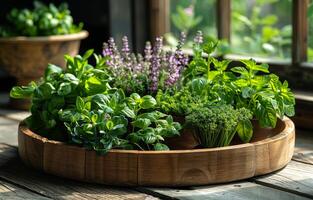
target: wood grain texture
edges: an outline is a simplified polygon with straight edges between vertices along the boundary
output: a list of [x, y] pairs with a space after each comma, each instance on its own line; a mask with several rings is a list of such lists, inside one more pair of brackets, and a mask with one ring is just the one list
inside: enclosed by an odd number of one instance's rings
[[67, 145], [59, 142], [50, 141], [45, 143], [44, 142], [43, 163], [43, 168], [42, 168], [45, 172], [54, 174], [59, 176], [64, 177], [70, 178], [76, 180], [85, 180], [85, 149], [79, 147]]
[[[19, 188], [23, 188], [31, 192], [39, 194], [44, 197], [55, 199], [83, 200], [95, 199], [108, 200], [121, 200], [125, 199], [134, 200], [154, 200], [158, 199], [149, 195], [138, 192], [128, 188], [118, 187], [102, 186], [104, 185], [85, 183], [68, 180], [40, 172], [40, 171], [29, 168], [18, 158], [17, 152], [15, 155], [15, 159], [10, 159], [10, 161], [1, 167], [0, 172], [0, 180], [9, 182], [13, 184]], [[12, 147], [7, 147], [10, 148], [16, 151], [16, 148]], [[6, 198], [3, 200], [12, 199], [10, 198]], [[0, 193], [1, 191], [1, 182], [0, 184]], [[0, 194], [0, 199], [2, 200], [1, 193]], [[35, 197], [29, 199], [36, 199]]]
[[[274, 129], [255, 129], [255, 137], [251, 143], [230, 146], [218, 148], [187, 150], [157, 151], [139, 151], [113, 150], [109, 152], [104, 156], [97, 156], [94, 152], [90, 152], [82, 148], [55, 141], [45, 140], [22, 125], [20, 127], [21, 148], [20, 155], [26, 163], [38, 163], [41, 157], [40, 153], [35, 154], [33, 150], [41, 151], [43, 161], [43, 170], [48, 173], [77, 180], [117, 185], [169, 186], [180, 186], [201, 185], [217, 183], [222, 183], [249, 178], [256, 175], [260, 175], [275, 171], [285, 166], [290, 160], [292, 156], [294, 147], [295, 131], [292, 121], [287, 117], [282, 121], [278, 121], [278, 126]], [[43, 149], [40, 147], [27, 147], [30, 145], [38, 145], [34, 142], [30, 142], [26, 145], [22, 141], [31, 141], [42, 142]], [[26, 147], [26, 153], [22, 150]], [[30, 151], [32, 155], [28, 155]]]
[[254, 179], [256, 183], [266, 185], [266, 186], [278, 188], [287, 191], [304, 196], [311, 198], [313, 198], [313, 166], [310, 164], [300, 163], [302, 162], [291, 161], [286, 167], [276, 173], [271, 174], [264, 176], [254, 178]]
[[0, 200], [48, 200], [48, 198], [44, 197], [26, 190], [18, 187], [14, 185], [0, 180]]
[[11, 160], [11, 159], [16, 157], [17, 153], [17, 149], [12, 146], [6, 144], [0, 143], [0, 168], [3, 164], [4, 165]]
[[154, 38], [162, 36], [166, 33], [170, 32], [170, 0], [151, 0], [149, 1], [150, 25], [151, 35], [151, 39], [154, 43]]
[[193, 187], [185, 189], [183, 188], [140, 188], [139, 190], [146, 193], [159, 197], [163, 199], [182, 200], [245, 200], [265, 200], [263, 199], [272, 200], [305, 200], [310, 199], [305, 197], [268, 187], [249, 182], [239, 182], [237, 183], [228, 184], [222, 185], [217, 185], [201, 187]]
[[292, 158], [293, 160], [309, 164], [313, 165], [313, 131], [303, 130], [298, 134], [297, 133], [296, 142], [293, 158]]
[[230, 147], [220, 148], [217, 152], [216, 149], [181, 151], [173, 151], [165, 152], [161, 154], [157, 152], [143, 152], [138, 155], [138, 184], [141, 185], [168, 186], [205, 185], [203, 184], [221, 183], [248, 178], [253, 176], [255, 171], [254, 157], [255, 153], [253, 144], [246, 144], [244, 145], [238, 145]]
[[23, 126], [19, 126], [18, 142], [19, 146], [19, 152], [22, 159], [27, 165], [39, 170], [43, 169], [43, 163], [44, 143], [48, 140], [34, 133], [25, 127]]
[[103, 155], [99, 155], [94, 151], [86, 151], [86, 181], [101, 183], [111, 185], [137, 185], [137, 167], [138, 169], [137, 160], [137, 153], [132, 151], [120, 152], [115, 152], [113, 149], [109, 154]]

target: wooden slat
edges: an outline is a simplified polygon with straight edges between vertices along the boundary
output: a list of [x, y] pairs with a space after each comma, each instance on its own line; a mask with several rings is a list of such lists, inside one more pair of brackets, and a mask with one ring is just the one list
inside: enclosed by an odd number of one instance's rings
[[0, 116], [0, 142], [12, 145], [17, 146], [17, 138], [18, 122], [13, 120], [7, 119], [3, 117]]
[[258, 200], [264, 199], [283, 200], [304, 200], [309, 198], [302, 197], [295, 194], [290, 193], [264, 186], [253, 183], [245, 182], [236, 183], [224, 185], [217, 185], [202, 187], [194, 187], [186, 189], [181, 189], [159, 188], [141, 188], [141, 191], [145, 192], [149, 194], [157, 196], [163, 199], [168, 199], [191, 200], [205, 200], [209, 199], [224, 200], [249, 200], [253, 199]]
[[13, 158], [17, 157], [17, 149], [13, 147], [6, 144], [0, 143], [0, 168], [3, 164], [4, 165], [12, 159], [15, 159]]
[[308, 164], [312, 164], [312, 168], [313, 166], [313, 131], [303, 130], [297, 130], [296, 142], [296, 146], [294, 152], [294, 154], [292, 159], [296, 161], [303, 162]]
[[18, 122], [23, 120], [29, 116], [30, 116], [30, 112], [26, 111], [16, 110], [14, 110], [2, 108], [0, 110], [0, 116], [4, 116], [2, 117], [13, 120]]
[[154, 40], [155, 37], [162, 36], [166, 33], [170, 31], [170, 27], [169, 8], [169, 0], [151, 0], [149, 1], [150, 5], [150, 21], [151, 27], [150, 25], [151, 35], [151, 40]]
[[230, 41], [231, 37], [231, 0], [218, 0], [217, 2], [216, 0], [217, 8], [217, 25], [218, 35], [218, 39], [225, 39], [229, 41]]
[[299, 162], [295, 161], [291, 161], [285, 168], [275, 173], [270, 174], [265, 176], [259, 177], [253, 179], [256, 183], [283, 190], [296, 194], [310, 198], [313, 198], [313, 165]]
[[[115, 187], [79, 182], [72, 181], [45, 174], [31, 169], [26, 167], [19, 159], [15, 159], [8, 163], [0, 169], [0, 179], [5, 180], [42, 195], [54, 199], [64, 199], [83, 200], [92, 199], [115, 200], [129, 199], [134, 200], [156, 200], [157, 198], [144, 194], [138, 192], [127, 188]], [[1, 198], [1, 192], [0, 194], [0, 200]]]
[[14, 185], [0, 180], [0, 200], [46, 200], [49, 198], [44, 197], [32, 192], [18, 187]]
[[294, 64], [295, 64], [306, 61], [307, 59], [307, 50], [308, 30], [307, 9], [309, 1], [307, 0], [293, 0], [293, 21], [292, 19], [293, 26], [292, 55], [292, 60]]

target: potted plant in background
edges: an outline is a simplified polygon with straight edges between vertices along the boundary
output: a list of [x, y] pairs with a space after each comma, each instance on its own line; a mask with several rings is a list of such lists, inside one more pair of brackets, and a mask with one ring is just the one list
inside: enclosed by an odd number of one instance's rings
[[[64, 54], [68, 54], [74, 56], [79, 52], [80, 41], [88, 36], [88, 32], [82, 30], [84, 24], [75, 25], [68, 9], [67, 4], [64, 3], [57, 7], [52, 4], [47, 5], [36, 1], [33, 9], [13, 9], [7, 16], [7, 24], [3, 26], [0, 26], [0, 67], [4, 68], [9, 74], [17, 79], [17, 85], [23, 85], [27, 84], [33, 80], [38, 80], [44, 73], [44, 71], [48, 63], [52, 63], [64, 67], [65, 63], [64, 58]], [[11, 101], [13, 107], [18, 108], [27, 109], [30, 103], [18, 101], [20, 102]]]

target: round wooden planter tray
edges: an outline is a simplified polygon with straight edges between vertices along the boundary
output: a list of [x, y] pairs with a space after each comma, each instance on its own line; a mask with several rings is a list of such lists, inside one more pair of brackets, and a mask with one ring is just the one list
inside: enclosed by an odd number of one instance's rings
[[288, 118], [284, 118], [283, 120], [279, 120], [275, 129], [263, 129], [256, 127], [254, 131], [254, 137], [251, 143], [235, 145], [227, 147], [218, 148], [187, 150], [157, 151], [112, 150], [104, 156], [97, 155], [94, 151], [90, 151], [76, 146], [72, 146], [61, 142], [49, 140], [34, 133], [30, 130], [22, 123], [20, 124], [18, 137], [19, 147], [19, 153], [22, 160], [30, 166], [51, 174], [81, 181], [93, 182], [111, 185], [154, 186], [182, 186], [201, 185], [217, 183], [222, 183], [249, 178], [255, 176], [269, 173], [282, 168], [290, 161], [293, 154], [295, 138], [295, 128], [293, 122]]

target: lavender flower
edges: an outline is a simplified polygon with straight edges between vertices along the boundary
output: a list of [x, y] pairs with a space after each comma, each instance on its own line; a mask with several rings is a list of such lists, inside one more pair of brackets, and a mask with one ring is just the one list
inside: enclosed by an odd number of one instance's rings
[[124, 36], [122, 39], [123, 46], [122, 47], [122, 51], [125, 55], [129, 55], [130, 52], [128, 39], [127, 36]]
[[203, 42], [203, 35], [201, 31], [197, 31], [196, 37], [194, 39], [194, 43], [197, 45], [201, 45]]
[[129, 44], [127, 36], [124, 36], [122, 39], [122, 50], [121, 48], [122, 54], [122, 59], [125, 66], [128, 71], [131, 71], [132, 69], [132, 64], [130, 55], [130, 51]]
[[113, 53], [109, 47], [108, 43], [103, 43], [103, 53], [102, 51], [104, 57], [105, 56], [112, 56], [113, 54]]
[[188, 63], [188, 56], [183, 53], [182, 51], [182, 47], [184, 44], [186, 37], [185, 33], [183, 32], [182, 31], [180, 39], [178, 43], [177, 48], [175, 52], [169, 56], [168, 60], [169, 64], [169, 73], [167, 80], [165, 81], [165, 85], [169, 87], [169, 86], [173, 86], [179, 79], [183, 70], [183, 67], [187, 65]]
[[[109, 57], [107, 63], [108, 67], [112, 72], [115, 79], [114, 86], [123, 88], [128, 92], [147, 92], [148, 89], [152, 93], [156, 92], [160, 86], [164, 85], [160, 83], [162, 74], [167, 75], [164, 83], [166, 87], [170, 87], [176, 84], [180, 78], [185, 66], [188, 64], [188, 56], [183, 53], [182, 50], [186, 37], [185, 33], [181, 33], [180, 40], [175, 51], [173, 52], [165, 52], [163, 49], [163, 38], [161, 37], [156, 38], [153, 48], [150, 42], [147, 42], [144, 51], [145, 55], [137, 54], [132, 53], [129, 47], [129, 43], [127, 37], [122, 37], [122, 47], [120, 52], [118, 49], [113, 38], [110, 38], [108, 42], [103, 44], [103, 55]], [[199, 36], [198, 40], [201, 42], [202, 38], [202, 34], [198, 34]]]
[[153, 52], [151, 60], [151, 64], [150, 81], [151, 79], [150, 91], [154, 92], [157, 91], [158, 87], [159, 76], [161, 65], [161, 59], [160, 55], [162, 51], [163, 43], [163, 38], [161, 37], [157, 37], [155, 43], [155, 45], [153, 49]]
[[185, 42], [186, 38], [186, 34], [183, 32], [181, 32], [180, 39], [177, 46], [177, 49], [181, 49]]
[[152, 49], [151, 44], [148, 40], [148, 42], [146, 42], [144, 53], [145, 53], [145, 59], [147, 62], [151, 62], [150, 61], [152, 57]]

